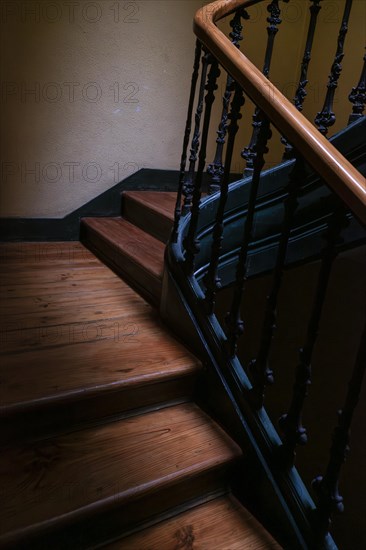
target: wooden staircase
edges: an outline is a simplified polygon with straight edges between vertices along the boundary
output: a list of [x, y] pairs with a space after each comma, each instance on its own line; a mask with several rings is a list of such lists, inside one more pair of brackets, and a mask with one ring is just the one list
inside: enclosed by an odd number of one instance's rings
[[[22, 243], [2, 246], [1, 317], [0, 425], [3, 450], [0, 459], [2, 504], [0, 516], [0, 548], [106, 548], [132, 550], [162, 550], [185, 549], [230, 550], [279, 548], [278, 544], [229, 492], [232, 473], [242, 465], [243, 452], [216, 423], [194, 403], [195, 382], [201, 371], [200, 363], [173, 338], [159, 320], [159, 313], [80, 243]], [[168, 193], [129, 192], [124, 196], [122, 218], [86, 219], [82, 221], [82, 238], [86, 245], [153, 304], [160, 303], [164, 247], [171, 225], [174, 197]]]
[[153, 304], [158, 306], [160, 302], [162, 282], [164, 249], [171, 231], [176, 194], [168, 192], [131, 191], [123, 193], [122, 206], [122, 217], [116, 218], [87, 218], [82, 220], [81, 234], [83, 240], [89, 248], [149, 301]]

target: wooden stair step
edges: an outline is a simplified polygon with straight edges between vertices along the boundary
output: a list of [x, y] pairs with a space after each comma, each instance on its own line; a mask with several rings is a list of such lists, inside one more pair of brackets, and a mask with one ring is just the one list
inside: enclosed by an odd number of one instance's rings
[[146, 298], [155, 305], [159, 305], [161, 296], [163, 269], [164, 253], [165, 247], [161, 242], [129, 222], [121, 218], [83, 218], [82, 223], [82, 240], [91, 250], [116, 272], [124, 278]]
[[151, 527], [131, 535], [106, 546], [106, 550], [167, 550], [178, 549], [223, 550], [280, 550], [280, 546], [256, 519], [231, 495], [226, 495], [203, 504]]
[[164, 243], [168, 241], [172, 228], [174, 217], [174, 213], [176, 198], [176, 193], [172, 192], [136, 191], [125, 191], [122, 195], [122, 216], [129, 221]]
[[[20, 272], [9, 260], [6, 264], [12, 277], [4, 279], [0, 290], [1, 296], [0, 337], [1, 342], [0, 361], [0, 435], [3, 442], [26, 435], [32, 436], [111, 416], [142, 408], [159, 406], [190, 399], [200, 367], [199, 361], [171, 336], [161, 322], [157, 311], [153, 308], [107, 267], [95, 258], [96, 264], [86, 270], [70, 265], [66, 257], [52, 262], [52, 269], [48, 271], [49, 263], [37, 261], [30, 253], [26, 266]], [[40, 275], [34, 276], [33, 267], [43, 265]], [[79, 243], [79, 254], [84, 250], [87, 256], [93, 255]]]
[[[1, 357], [1, 382], [0, 427], [6, 425], [10, 417], [19, 416], [19, 422], [24, 425], [28, 420], [27, 415], [31, 413], [43, 414], [55, 408], [60, 409], [57, 415], [74, 415], [78, 410], [78, 419], [90, 413], [92, 417], [105, 416], [108, 409], [111, 415], [175, 399], [186, 399], [191, 396], [196, 376], [199, 369], [199, 362], [165, 332], [162, 326], [147, 323], [144, 319], [137, 319], [129, 327], [123, 318], [120, 327], [126, 331], [117, 335], [115, 322], [110, 326], [102, 326], [107, 334], [104, 340], [97, 336], [92, 340], [98, 327], [89, 327], [83, 327], [79, 334], [73, 333], [72, 338], [86, 341], [73, 344], [69, 342], [69, 334], [64, 334], [65, 346], [62, 340], [59, 345], [9, 354]], [[51, 425], [56, 419], [45, 417]], [[48, 336], [55, 333], [49, 329]], [[93, 413], [97, 401], [99, 405]]]
[[[65, 543], [68, 525], [73, 529], [72, 538], [81, 525], [84, 535], [90, 531], [85, 522], [89, 522], [91, 534], [101, 513], [107, 512], [109, 520], [117, 508], [118, 531], [121, 535], [133, 527], [132, 523], [146, 521], [149, 517], [166, 512], [173, 506], [182, 505], [187, 497], [191, 500], [195, 497], [202, 496], [202, 491], [217, 490], [217, 483], [222, 484], [227, 472], [242, 456], [240, 449], [213, 421], [194, 404], [182, 404], [165, 409], [25, 445], [14, 446], [3, 452], [0, 458], [0, 467], [3, 504], [0, 514], [0, 546], [30, 544], [42, 537], [47, 537], [47, 547], [57, 548], [62, 533], [62, 547], [82, 547], [82, 545], [70, 546]], [[215, 476], [207, 484], [207, 478], [210, 474]]]
[[74, 241], [70, 242], [48, 241], [46, 242], [36, 242], [0, 243], [0, 259], [2, 267], [14, 264], [19, 265], [24, 264], [28, 270], [29, 266], [42, 269], [46, 261], [49, 267], [63, 263], [65, 267], [70, 265], [74, 268], [80, 265], [84, 268], [89, 265], [96, 266], [100, 264], [99, 260], [87, 249], [81, 246], [79, 242]]

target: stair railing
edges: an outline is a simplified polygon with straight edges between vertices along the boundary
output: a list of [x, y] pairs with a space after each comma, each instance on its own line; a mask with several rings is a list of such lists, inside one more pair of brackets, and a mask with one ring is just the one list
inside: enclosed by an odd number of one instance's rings
[[[274, 0], [268, 4], [267, 44], [263, 73], [240, 51], [243, 25], [250, 16], [250, 8], [264, 0], [221, 0], [199, 9], [193, 21], [197, 40], [172, 237], [167, 247], [162, 308], [162, 314], [201, 355], [226, 394], [260, 466], [275, 495], [291, 548], [336, 548], [329, 531], [333, 515], [344, 507], [338, 487], [340, 471], [348, 445], [349, 430], [360, 391], [366, 363], [364, 334], [334, 438], [325, 474], [314, 479], [318, 504], [313, 502], [294, 465], [297, 446], [307, 443], [307, 431], [301, 418], [311, 379], [311, 364], [332, 267], [342, 246], [365, 243], [366, 207], [366, 180], [354, 165], [365, 153], [362, 133], [365, 129], [365, 59], [360, 79], [349, 95], [352, 106], [350, 131], [359, 136], [358, 145], [352, 149], [347, 142], [347, 131], [330, 141], [324, 136], [335, 120], [334, 99], [341, 71], [352, 0], [345, 0], [335, 57], [332, 63], [323, 107], [316, 116], [317, 128], [301, 114], [306, 94], [307, 74], [321, 0], [309, 0], [310, 20], [294, 105], [268, 80], [275, 38], [281, 19], [281, 2]], [[266, 386], [275, 382], [270, 360], [271, 347], [277, 320], [278, 299], [285, 267], [317, 257], [320, 261], [318, 280], [304, 344], [300, 351], [289, 408], [279, 421], [280, 437], [265, 411]], [[238, 341], [250, 319], [242, 319], [242, 304], [248, 278], [271, 271], [272, 281], [267, 299], [258, 353], [251, 363], [243, 365], [237, 354]], [[229, 185], [236, 140], [242, 117], [242, 107], [248, 98], [255, 104], [251, 142], [241, 153], [247, 162], [244, 180], [235, 184]], [[202, 193], [212, 113], [221, 70], [227, 73], [214, 159], [206, 170], [212, 179], [207, 191], [217, 193], [204, 199]], [[281, 133], [287, 160], [272, 171], [264, 170], [273, 126]], [[232, 286], [231, 306], [223, 326], [216, 315], [216, 296], [223, 286]], [[229, 38], [216, 24], [228, 15], [233, 15]], [[192, 132], [192, 117], [194, 121], [188, 171], [186, 166], [188, 145]], [[340, 152], [336, 146], [343, 143], [345, 151]]]

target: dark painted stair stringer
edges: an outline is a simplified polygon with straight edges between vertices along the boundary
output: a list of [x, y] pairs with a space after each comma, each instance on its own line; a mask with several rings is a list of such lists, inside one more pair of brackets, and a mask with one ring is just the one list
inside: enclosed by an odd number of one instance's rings
[[[127, 191], [122, 194], [122, 220], [118, 218], [83, 218], [81, 239], [98, 255], [155, 305], [160, 306], [162, 271], [158, 266], [163, 259], [164, 247], [160, 245], [167, 242], [171, 231], [175, 202], [175, 194], [171, 192], [147, 191]], [[287, 161], [263, 173], [260, 188], [260, 203], [257, 216], [258, 233], [250, 250], [252, 272], [248, 276], [264, 274], [272, 268], [277, 246], [282, 217], [283, 200], [293, 161]], [[288, 258], [290, 264], [304, 263], [315, 258], [320, 248], [327, 217], [334, 206], [334, 197], [308, 166], [304, 179], [304, 187], [299, 196], [299, 206], [293, 236], [290, 240]], [[223, 287], [231, 283], [245, 218], [250, 178], [232, 183], [226, 207], [224, 239], [219, 269]], [[218, 193], [202, 201], [198, 232], [200, 250], [196, 258], [196, 277], [200, 282], [208, 268], [208, 260], [212, 244], [212, 232], [218, 200]], [[331, 138], [332, 143], [364, 174], [366, 169], [365, 158], [364, 133], [366, 129], [366, 116]], [[343, 233], [343, 248], [359, 245], [366, 241], [365, 232], [353, 217], [349, 215], [350, 223]], [[189, 216], [182, 220], [182, 238], [187, 230]], [[154, 276], [146, 278], [151, 265]]]

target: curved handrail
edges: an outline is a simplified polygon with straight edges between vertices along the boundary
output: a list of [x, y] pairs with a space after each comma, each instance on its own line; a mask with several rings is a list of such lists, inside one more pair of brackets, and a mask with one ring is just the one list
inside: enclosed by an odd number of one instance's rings
[[332, 190], [342, 199], [361, 222], [366, 225], [366, 179], [335, 148], [255, 66], [249, 60], [216, 26], [216, 22], [240, 8], [247, 8], [260, 2], [262, 0], [218, 0], [198, 10], [194, 19], [194, 32], [199, 39], [216, 58], [219, 62], [242, 87], [245, 92], [265, 114], [279, 131], [284, 135], [318, 173]]

